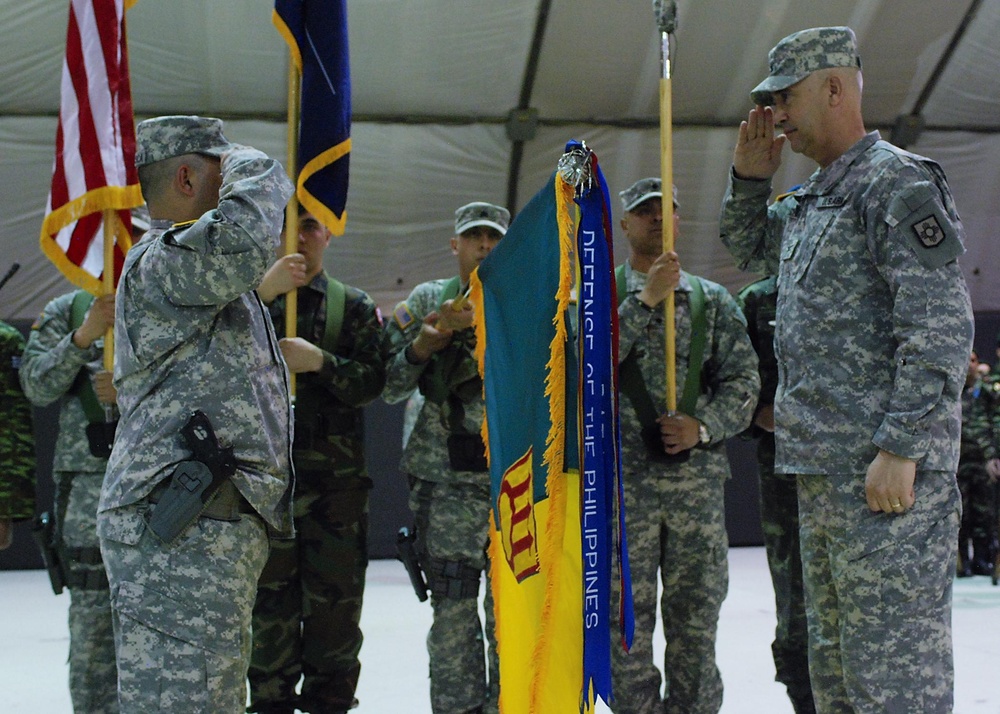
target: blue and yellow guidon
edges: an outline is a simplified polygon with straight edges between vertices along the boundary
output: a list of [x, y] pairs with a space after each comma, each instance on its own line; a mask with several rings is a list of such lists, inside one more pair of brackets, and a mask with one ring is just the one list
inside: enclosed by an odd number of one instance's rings
[[504, 472], [497, 504], [500, 523], [498, 529], [500, 533], [506, 559], [518, 583], [539, 572], [538, 545], [533, 507], [532, 464], [533, 449], [529, 447], [526, 453]]

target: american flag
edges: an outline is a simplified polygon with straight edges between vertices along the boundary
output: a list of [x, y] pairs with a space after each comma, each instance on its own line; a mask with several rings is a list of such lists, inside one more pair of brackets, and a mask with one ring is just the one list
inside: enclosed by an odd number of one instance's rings
[[104, 224], [107, 219], [117, 240], [114, 249], [115, 276], [119, 273], [124, 254], [131, 245], [131, 217], [128, 209], [143, 203], [135, 165], [135, 132], [129, 80], [125, 12], [137, 0], [71, 0], [61, 84], [61, 102], [52, 182], [40, 239], [43, 252], [71, 282], [95, 294], [103, 293], [101, 279], [104, 268]]

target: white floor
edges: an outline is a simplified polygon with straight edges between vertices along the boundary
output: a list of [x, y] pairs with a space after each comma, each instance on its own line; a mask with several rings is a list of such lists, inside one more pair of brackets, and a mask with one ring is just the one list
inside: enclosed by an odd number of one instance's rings
[[[42, 571], [0, 572], [0, 711], [4, 714], [70, 714], [71, 708], [66, 683], [67, 624], [68, 595], [53, 596]], [[416, 600], [402, 567], [396, 561], [375, 561], [370, 566], [362, 628], [366, 636], [362, 657], [363, 665], [358, 694], [361, 714], [429, 714], [427, 664], [424, 637], [430, 623], [430, 606]], [[722, 610], [717, 654], [726, 689], [722, 714], [788, 714], [792, 711], [781, 686], [775, 683], [769, 647], [774, 627], [773, 600], [762, 548], [738, 548], [730, 551], [730, 591]], [[993, 587], [987, 577], [956, 580], [954, 616], [956, 675], [956, 714], [1000, 714], [1000, 687], [995, 686], [1000, 668], [1000, 587]]]

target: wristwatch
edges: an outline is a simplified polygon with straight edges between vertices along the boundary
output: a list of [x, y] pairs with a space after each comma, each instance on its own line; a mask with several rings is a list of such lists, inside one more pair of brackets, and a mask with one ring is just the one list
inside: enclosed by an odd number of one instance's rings
[[707, 428], [703, 423], [699, 423], [698, 431], [699, 439], [699, 445], [703, 446], [707, 446], [711, 441], [711, 436]]

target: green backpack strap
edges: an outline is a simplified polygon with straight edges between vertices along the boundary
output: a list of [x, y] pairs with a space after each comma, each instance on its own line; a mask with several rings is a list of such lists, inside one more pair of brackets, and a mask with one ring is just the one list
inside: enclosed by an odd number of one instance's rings
[[700, 279], [695, 276], [687, 274], [691, 289], [689, 296], [689, 303], [691, 318], [691, 338], [688, 367], [685, 383], [685, 387], [678, 408], [681, 412], [693, 416], [698, 397], [702, 390], [701, 377], [701, 367], [707, 338], [704, 290]]
[[[85, 414], [90, 423], [101, 423], [105, 421], [105, 412], [98, 400], [92, 384], [85, 368], [81, 368], [70, 391], [79, 398]], [[88, 311], [94, 300], [94, 296], [84, 290], [78, 290], [74, 295], [71, 307], [70, 322], [70, 332], [74, 331], [82, 325]]]
[[342, 329], [344, 317], [346, 300], [346, 289], [342, 283], [328, 276], [326, 291], [326, 320], [324, 332], [321, 342], [321, 348], [325, 351], [333, 354]]
[[617, 300], [617, 304], [620, 306], [627, 295], [627, 281], [625, 273], [625, 263], [616, 268], [615, 273]]

